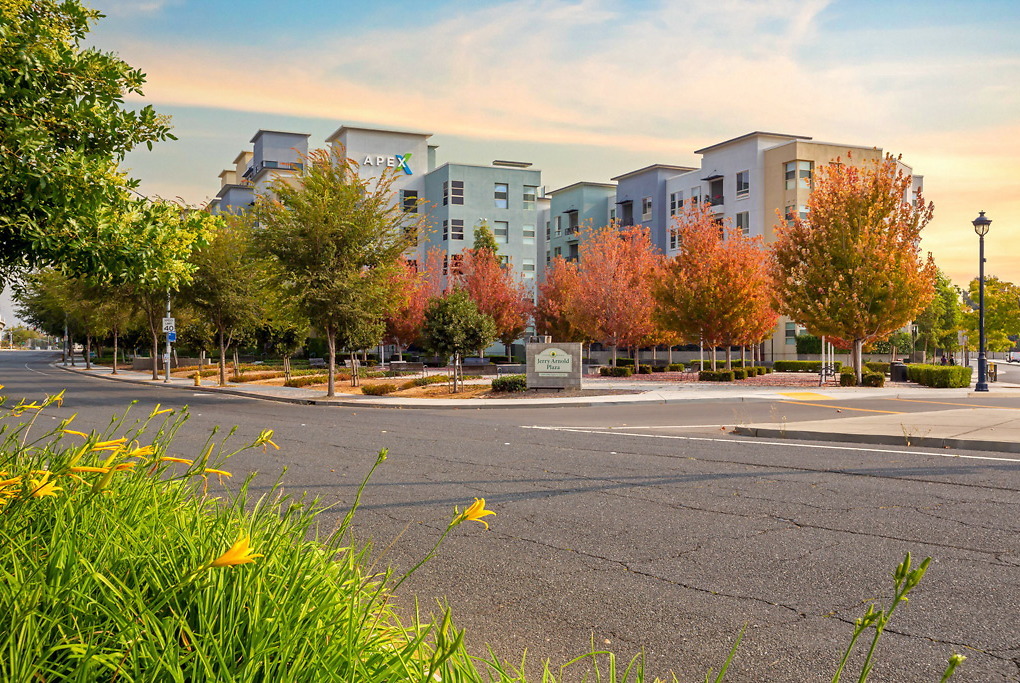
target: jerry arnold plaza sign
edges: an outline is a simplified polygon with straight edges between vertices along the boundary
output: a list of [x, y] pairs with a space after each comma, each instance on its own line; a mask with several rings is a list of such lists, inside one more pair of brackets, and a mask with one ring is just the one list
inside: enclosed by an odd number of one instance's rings
[[530, 343], [526, 345], [527, 363], [526, 375], [528, 389], [580, 389], [582, 370], [581, 343], [546, 343]]

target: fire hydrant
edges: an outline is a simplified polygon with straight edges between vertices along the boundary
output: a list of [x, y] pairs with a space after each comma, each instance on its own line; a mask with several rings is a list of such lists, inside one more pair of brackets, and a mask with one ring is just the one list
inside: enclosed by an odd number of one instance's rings
[[194, 375], [194, 386], [201, 386], [201, 373], [197, 371]]

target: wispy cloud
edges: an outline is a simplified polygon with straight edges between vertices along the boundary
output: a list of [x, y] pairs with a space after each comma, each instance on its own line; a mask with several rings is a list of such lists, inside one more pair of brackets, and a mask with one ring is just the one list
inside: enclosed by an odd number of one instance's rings
[[[943, 261], [958, 259], [965, 242], [956, 223], [979, 208], [1016, 213], [1015, 193], [980, 178], [1015, 178], [1020, 136], [1020, 95], [1010, 84], [1020, 82], [1020, 58], [1015, 54], [963, 54], [946, 49], [946, 27], [916, 26], [889, 27], [876, 39], [824, 25], [827, 0], [716, 0], [711, 3], [659, 2], [629, 5], [609, 0], [520, 0], [508, 3], [481, 5], [407, 28], [379, 29], [354, 35], [328, 27], [305, 34], [298, 45], [264, 35], [246, 35], [241, 43], [202, 44], [179, 39], [169, 60], [163, 44], [124, 42], [118, 50], [148, 74], [146, 99], [160, 103], [382, 124], [481, 139], [584, 146], [654, 153], [659, 160], [690, 162], [692, 149], [754, 129], [774, 130], [857, 144], [874, 144], [900, 153], [922, 174], [939, 213], [928, 240]], [[156, 12], [170, 0], [109, 1], [104, 9], [132, 7]], [[579, 159], [578, 180], [586, 174]]]
[[156, 14], [169, 7], [182, 5], [184, 0], [101, 0], [94, 5], [106, 15], [113, 17], [123, 17], [140, 16]]

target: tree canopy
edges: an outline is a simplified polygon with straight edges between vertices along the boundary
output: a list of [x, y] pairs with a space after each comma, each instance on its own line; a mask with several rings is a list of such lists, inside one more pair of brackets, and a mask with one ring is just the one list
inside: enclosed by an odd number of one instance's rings
[[123, 220], [123, 215], [137, 217], [138, 207], [132, 205], [127, 192], [137, 184], [116, 168], [126, 153], [138, 145], [171, 138], [168, 117], [158, 115], [149, 105], [134, 111], [123, 106], [126, 94], [141, 94], [145, 76], [112, 53], [81, 46], [91, 26], [103, 15], [75, 0], [3, 0], [0, 4], [0, 118], [0, 280], [14, 272], [55, 264], [74, 274], [119, 276], [133, 265], [158, 257], [157, 246], [149, 241], [156, 230], [150, 221]]
[[808, 216], [805, 220], [795, 214], [776, 227], [777, 239], [773, 247], [778, 309], [816, 334], [843, 339], [852, 344], [854, 365], [860, 381], [862, 344], [882, 338], [913, 320], [928, 304], [933, 295], [936, 269], [932, 257], [922, 258], [919, 245], [922, 231], [933, 215], [933, 205], [925, 203], [920, 192], [911, 197], [912, 181], [893, 156], [855, 166], [849, 156], [845, 163], [840, 160], [818, 168], [808, 203]]

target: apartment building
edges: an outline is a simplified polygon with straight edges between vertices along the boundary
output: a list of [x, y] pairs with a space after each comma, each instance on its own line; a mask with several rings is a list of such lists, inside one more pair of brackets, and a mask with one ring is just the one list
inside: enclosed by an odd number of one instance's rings
[[[545, 194], [540, 171], [527, 162], [494, 160], [490, 166], [448, 162], [437, 165], [437, 146], [430, 143], [431, 134], [342, 125], [324, 141], [354, 160], [362, 177], [379, 177], [387, 168], [395, 171], [394, 200], [407, 210], [427, 213], [429, 226], [412, 257], [422, 262], [430, 249], [441, 250], [448, 270], [455, 267], [463, 250], [472, 247], [474, 228], [486, 223], [496, 236], [500, 255], [523, 279], [540, 281], [548, 264], [557, 255], [576, 261], [586, 227], [641, 225], [649, 229], [652, 242], [665, 256], [677, 255], [679, 246], [673, 226], [676, 217], [689, 202], [709, 202], [718, 220], [729, 222], [749, 236], [761, 236], [767, 244], [775, 238], [774, 225], [797, 214], [804, 218], [816, 168], [839, 158], [859, 164], [882, 158], [884, 151], [875, 147], [820, 142], [806, 136], [755, 131], [693, 151], [700, 159], [697, 165], [653, 164], [613, 177], [610, 182], [577, 182]], [[299, 176], [308, 147], [309, 135], [260, 129], [251, 139], [252, 149], [240, 152], [232, 167], [220, 173], [220, 189], [208, 208], [215, 213], [236, 213], [249, 210], [256, 194], [266, 192], [274, 178]], [[781, 320], [766, 348], [766, 356], [775, 359], [796, 357], [795, 336], [802, 330], [791, 320]], [[913, 175], [914, 191], [922, 187], [923, 177]]]

